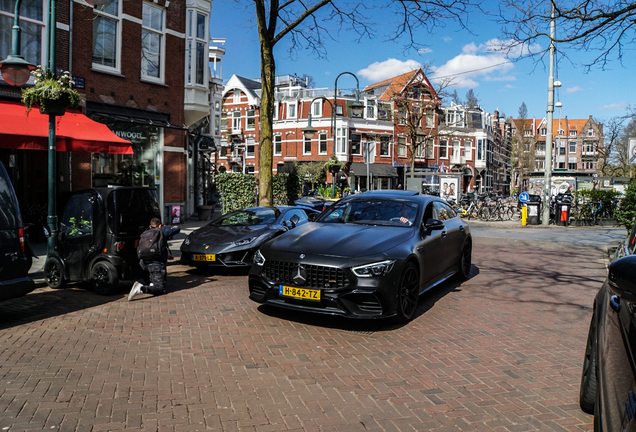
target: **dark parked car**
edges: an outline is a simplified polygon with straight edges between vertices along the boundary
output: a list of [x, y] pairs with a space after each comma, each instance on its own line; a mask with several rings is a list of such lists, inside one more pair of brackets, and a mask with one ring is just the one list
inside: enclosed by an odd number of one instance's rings
[[333, 201], [328, 201], [322, 198], [311, 196], [308, 196], [297, 199], [294, 204], [299, 207], [307, 208], [315, 210], [321, 212], [334, 203]]
[[0, 301], [23, 296], [34, 290], [35, 286], [33, 281], [28, 276], [28, 272], [32, 264], [32, 253], [27, 242], [25, 228], [22, 221], [19, 205], [11, 182], [4, 165], [0, 162]]
[[323, 212], [317, 219], [264, 244], [255, 255], [249, 278], [250, 298], [257, 302], [285, 308], [356, 318], [371, 318], [394, 317], [401, 322], [408, 322], [415, 312], [420, 294], [455, 275], [463, 281], [469, 277], [471, 265], [472, 241], [469, 227], [443, 199], [410, 191], [378, 191], [364, 193], [344, 198]]
[[228, 213], [216, 219], [187, 236], [181, 246], [181, 263], [196, 267], [242, 267], [249, 268], [252, 264], [252, 258], [255, 251], [265, 242], [297, 226], [305, 224], [319, 212], [305, 208], [286, 206], [276, 207], [252, 207]]
[[594, 415], [594, 431], [636, 432], [636, 283], [635, 226], [623, 245], [617, 249], [612, 261], [608, 268], [608, 276], [595, 298], [583, 365], [580, 390], [580, 406], [584, 411]]
[[116, 186], [84, 190], [74, 193], [67, 202], [59, 224], [60, 228], [57, 250], [47, 258], [44, 268], [46, 283], [53, 288], [61, 288], [68, 282], [76, 282], [89, 281], [93, 289], [99, 294], [106, 295], [112, 294], [117, 289], [120, 279], [130, 279], [143, 275], [139, 265], [136, 250], [141, 233], [148, 227], [151, 219], [155, 217], [161, 218], [156, 188]]

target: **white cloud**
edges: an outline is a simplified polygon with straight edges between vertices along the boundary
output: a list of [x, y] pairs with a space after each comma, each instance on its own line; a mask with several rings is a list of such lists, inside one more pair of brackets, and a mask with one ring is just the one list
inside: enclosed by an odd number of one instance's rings
[[383, 62], [375, 62], [363, 69], [357, 72], [358, 75], [367, 79], [372, 82], [377, 82], [418, 69], [422, 67], [420, 63], [414, 60], [401, 61], [393, 58], [391, 58]]
[[576, 93], [584, 90], [579, 86], [574, 86], [566, 89], [566, 93], [571, 94]]
[[507, 74], [514, 68], [513, 63], [505, 57], [504, 53], [498, 53], [492, 49], [498, 44], [497, 40], [492, 40], [484, 44], [477, 45], [473, 43], [468, 44], [463, 47], [462, 53], [453, 58], [443, 65], [434, 69], [432, 78], [435, 82], [445, 78], [453, 78], [453, 87], [462, 88], [476, 88], [479, 84], [476, 79], [507, 81], [511, 81], [516, 78]]
[[626, 110], [629, 108], [629, 104], [627, 102], [623, 101], [623, 102], [614, 103], [600, 106], [600, 109], [605, 110]]
[[418, 50], [419, 55], [420, 54], [427, 54], [433, 52], [433, 50], [429, 48], [422, 48]]
[[452, 38], [448, 36], [445, 36], [441, 39], [445, 42], [451, 42], [453, 39]]

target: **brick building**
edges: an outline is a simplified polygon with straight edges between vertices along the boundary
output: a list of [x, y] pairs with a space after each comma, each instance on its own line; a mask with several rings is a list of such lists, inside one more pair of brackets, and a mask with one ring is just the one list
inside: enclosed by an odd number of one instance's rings
[[[565, 118], [553, 119], [552, 129], [553, 133], [552, 156], [552, 170], [574, 174], [592, 176], [598, 174], [598, 169], [603, 160], [603, 149], [604, 145], [603, 130], [603, 125], [594, 121], [591, 114], [588, 119], [573, 119]], [[524, 180], [527, 184], [527, 176], [521, 174], [545, 172], [545, 163], [547, 128], [547, 119], [514, 119], [510, 118], [509, 122], [512, 126], [512, 132], [521, 156], [517, 160], [513, 172], [512, 182], [514, 188], [523, 188], [529, 186], [520, 183]]]
[[[355, 116], [351, 108], [356, 100], [354, 91], [339, 90], [334, 99], [334, 89], [308, 88], [309, 78], [286, 75], [277, 77], [275, 97], [273, 167], [274, 172], [289, 172], [295, 162], [326, 160], [334, 154], [345, 164], [348, 186], [355, 190], [396, 188], [400, 183], [414, 190], [427, 189], [437, 191], [445, 183], [453, 182], [454, 197], [476, 188], [480, 191], [500, 190], [509, 193], [509, 174], [510, 154], [509, 129], [498, 115], [484, 113], [481, 109], [458, 106], [442, 107], [441, 100], [422, 71], [416, 70], [368, 86], [360, 92], [359, 101], [365, 106], [361, 116]], [[216, 159], [222, 170], [258, 174], [260, 82], [233, 75], [224, 88], [221, 149]], [[317, 130], [315, 137], [307, 140], [302, 131], [309, 126], [309, 113], [312, 127]], [[337, 115], [332, 116], [334, 105]]]
[[[132, 142], [133, 155], [79, 151], [57, 152], [58, 190], [61, 198], [69, 192], [89, 187], [113, 184], [154, 186], [158, 189], [161, 203], [167, 216], [169, 207], [174, 205], [185, 206], [189, 198], [189, 141], [199, 130], [191, 128], [210, 113], [208, 51], [211, 2], [206, 0], [136, 2], [113, 0], [102, 6], [93, 6], [82, 0], [58, 0], [56, 12], [57, 29], [56, 64], [58, 70], [70, 70], [82, 99], [80, 112], [93, 120], [106, 125], [118, 136]], [[0, 160], [13, 160], [15, 178], [23, 204], [46, 202], [46, 152], [15, 150], [0, 150]], [[23, 45], [27, 60], [35, 64], [44, 64], [44, 43], [47, 32], [44, 13], [47, 0], [35, 0], [22, 7], [21, 22], [26, 34], [26, 41]], [[19, 90], [0, 83], [0, 99], [19, 100]], [[0, 13], [3, 24], [14, 15], [3, 8]], [[4, 58], [7, 42], [2, 39], [0, 57]], [[37, 31], [32, 31], [34, 19], [38, 27]]]

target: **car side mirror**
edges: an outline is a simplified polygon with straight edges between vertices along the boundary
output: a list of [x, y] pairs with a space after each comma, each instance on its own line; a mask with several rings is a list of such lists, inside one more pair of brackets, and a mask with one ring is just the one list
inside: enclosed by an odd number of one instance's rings
[[291, 217], [290, 222], [292, 223], [292, 227], [295, 227], [298, 223], [300, 221], [300, 217], [296, 214]]
[[610, 288], [618, 295], [631, 302], [636, 302], [636, 255], [630, 255], [616, 260], [609, 265], [608, 278]]
[[138, 228], [138, 235], [141, 236], [141, 234], [145, 231], [145, 227], [141, 226], [139, 227]]
[[431, 219], [433, 218], [429, 219], [422, 225], [424, 229], [433, 231], [436, 230], [441, 230], [445, 227], [444, 223], [441, 220], [437, 219]]

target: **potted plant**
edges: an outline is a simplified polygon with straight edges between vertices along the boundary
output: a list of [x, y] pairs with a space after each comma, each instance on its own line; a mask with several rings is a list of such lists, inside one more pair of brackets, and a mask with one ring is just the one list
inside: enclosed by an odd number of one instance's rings
[[32, 72], [35, 78], [35, 82], [34, 86], [22, 89], [22, 102], [27, 108], [27, 116], [33, 106], [38, 106], [42, 114], [63, 115], [68, 107], [74, 109], [78, 107], [80, 99], [79, 93], [71, 87], [75, 84], [68, 71], [63, 72], [59, 78], [56, 78], [55, 74], [39, 66], [36, 70]]
[[330, 194], [331, 198], [336, 198], [335, 186], [336, 180], [336, 174], [341, 170], [344, 165], [341, 161], [340, 162], [334, 154], [325, 162], [324, 167], [325, 169], [332, 174], [332, 189]]

